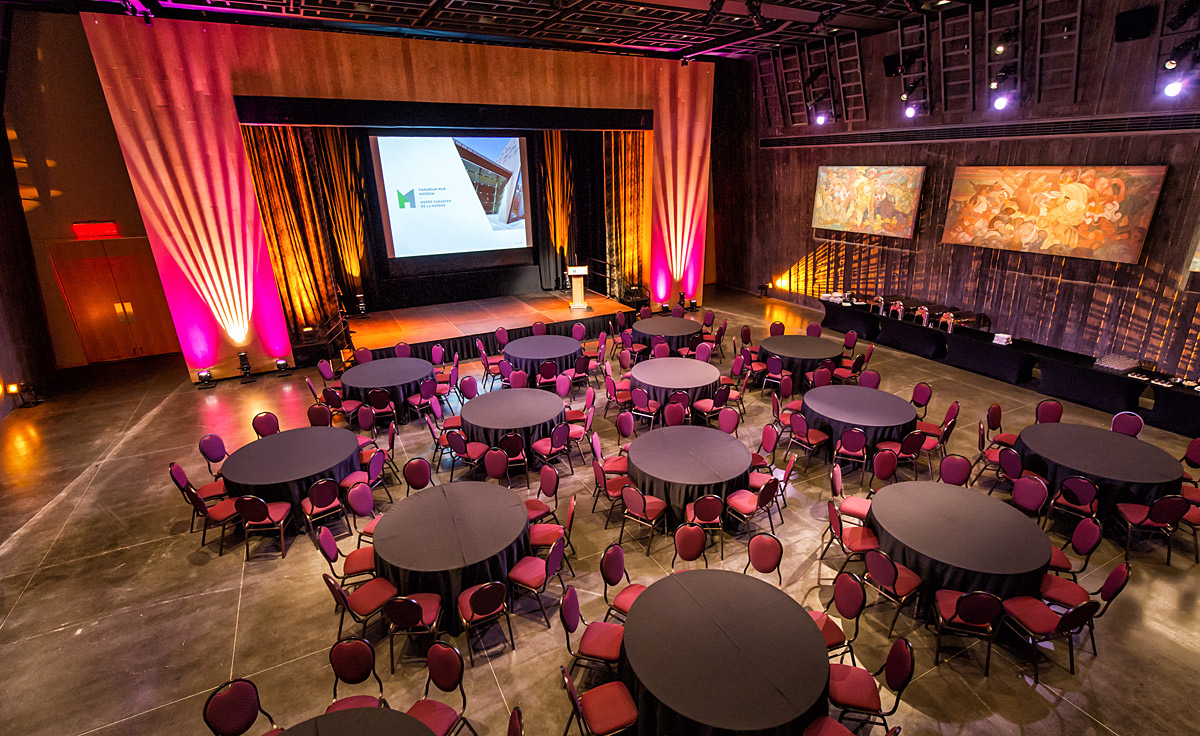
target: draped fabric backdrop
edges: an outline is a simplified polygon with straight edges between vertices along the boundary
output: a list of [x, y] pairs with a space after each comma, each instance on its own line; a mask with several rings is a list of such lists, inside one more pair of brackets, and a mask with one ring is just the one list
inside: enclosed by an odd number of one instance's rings
[[364, 172], [361, 167], [360, 136], [352, 134], [342, 128], [322, 128], [309, 128], [316, 165], [317, 181], [325, 203], [330, 235], [335, 255], [335, 275], [347, 304], [356, 303], [355, 296], [363, 292], [362, 265], [364, 250]]
[[[605, 222], [607, 260], [615, 268], [625, 285], [639, 286], [643, 283], [642, 254], [649, 241], [646, 175], [648, 168], [646, 164], [648, 132], [644, 131], [603, 131], [604, 156]], [[615, 288], [615, 282], [610, 281], [610, 288]], [[624, 296], [612, 292], [610, 296]]]
[[287, 126], [242, 126], [242, 134], [256, 192], [276, 281], [289, 330], [295, 341], [305, 327], [320, 327], [338, 314], [337, 288], [333, 279], [331, 253], [323, 221], [327, 215], [318, 209], [317, 178], [307, 164], [301, 129]]
[[545, 211], [544, 219], [548, 226], [547, 234], [549, 249], [541, 248], [539, 268], [543, 288], [556, 288], [561, 285], [562, 274], [567, 264], [574, 263], [573, 245], [571, 236], [572, 228], [574, 188], [573, 171], [564, 133], [560, 131], [543, 131], [539, 145], [533, 147], [537, 154], [532, 157]]

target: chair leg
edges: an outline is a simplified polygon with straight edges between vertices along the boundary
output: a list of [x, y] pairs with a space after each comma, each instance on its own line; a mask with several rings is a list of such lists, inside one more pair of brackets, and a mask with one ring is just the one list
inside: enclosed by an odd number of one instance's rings
[[989, 676], [990, 670], [990, 661], [992, 652], [993, 638], [989, 637], [987, 641], [987, 649], [985, 661], [985, 677]]
[[903, 600], [897, 602], [897, 608], [890, 625], [888, 631], [888, 637], [890, 638], [903, 606]]
[[511, 623], [511, 619], [508, 613], [507, 609], [505, 609], [505, 616], [509, 634], [510, 641], [514, 652], [515, 650], [515, 637], [512, 632]]
[[[471, 628], [467, 627], [465, 631], [466, 641], [466, 647], [468, 650], [470, 661], [472, 667], [474, 666], [473, 647], [471, 643]], [[340, 637], [340, 630], [339, 632], [339, 639]]]

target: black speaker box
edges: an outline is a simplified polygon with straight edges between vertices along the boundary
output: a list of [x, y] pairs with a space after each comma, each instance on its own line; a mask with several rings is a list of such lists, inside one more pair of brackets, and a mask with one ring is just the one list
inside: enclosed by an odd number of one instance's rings
[[1119, 13], [1116, 17], [1115, 28], [1115, 42], [1121, 42], [1144, 39], [1151, 36], [1157, 30], [1158, 14], [1158, 6], [1145, 6]]

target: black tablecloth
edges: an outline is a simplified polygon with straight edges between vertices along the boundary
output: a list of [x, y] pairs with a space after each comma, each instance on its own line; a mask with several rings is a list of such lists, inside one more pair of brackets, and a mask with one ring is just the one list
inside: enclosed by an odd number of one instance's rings
[[1029, 426], [1020, 433], [1014, 447], [1022, 456], [1026, 467], [1044, 475], [1050, 483], [1052, 490], [1056, 490], [1064, 479], [1074, 475], [1082, 475], [1096, 482], [1099, 490], [1099, 516], [1106, 518], [1116, 502], [1148, 503], [1161, 496], [1180, 493], [1183, 471], [1178, 460], [1159, 448], [1138, 439], [1098, 427], [1061, 423], [1048, 423]]
[[702, 330], [702, 325], [698, 322], [686, 318], [668, 317], [654, 317], [637, 321], [632, 327], [633, 342], [647, 345], [651, 345], [653, 336], [662, 336], [673, 351], [677, 351], [682, 348], [687, 347], [691, 337]]
[[477, 584], [492, 581], [506, 582], [509, 570], [522, 557], [530, 554], [527, 513], [521, 497], [504, 486], [478, 482], [456, 482], [428, 488], [399, 501], [386, 512], [377, 524], [374, 534], [377, 574], [391, 581], [403, 595], [421, 592], [438, 593], [442, 598], [442, 630], [456, 636], [462, 632], [456, 606], [457, 595], [463, 590]]
[[691, 358], [670, 357], [643, 361], [634, 366], [631, 371], [630, 382], [631, 389], [640, 387], [646, 390], [652, 400], [665, 403], [671, 394], [681, 390], [687, 393], [692, 402], [705, 398], [711, 398], [719, 383], [721, 373], [719, 369], [708, 363]]
[[565, 421], [565, 407], [562, 399], [553, 393], [542, 390], [527, 389], [503, 389], [482, 394], [468, 401], [461, 412], [464, 433], [469, 441], [482, 442], [494, 447], [498, 445], [500, 438], [511, 432], [521, 434], [525, 440], [527, 453], [533, 441], [549, 436], [554, 426]]
[[[433, 732], [420, 720], [401, 711], [384, 708], [353, 708], [321, 715], [303, 722], [283, 732], [285, 736], [433, 736]], [[407, 703], [397, 703], [392, 707], [401, 707]]]
[[824, 360], [836, 360], [842, 355], [842, 343], [822, 338], [800, 335], [783, 335], [763, 339], [759, 344], [759, 361], [764, 362], [773, 355], [781, 358], [784, 369], [796, 374], [796, 381], [801, 380], [804, 373], [815, 370]]
[[804, 395], [802, 412], [810, 427], [831, 434], [830, 450], [845, 429], [858, 428], [863, 430], [871, 447], [882, 441], [899, 439], [916, 428], [916, 412], [912, 405], [904, 399], [880, 390], [851, 385], [834, 385], [811, 389]]
[[806, 610], [789, 595], [763, 580], [736, 572], [715, 570], [692, 570], [663, 578], [646, 589], [632, 605], [626, 620], [620, 675], [632, 692], [640, 714], [634, 732], [642, 736], [709, 736], [714, 734], [799, 735], [816, 716], [827, 714], [829, 669], [827, 652], [822, 636]]
[[880, 331], [875, 341], [879, 344], [895, 348], [929, 359], [939, 357], [945, 353], [944, 333], [932, 327], [928, 327], [912, 322], [907, 322], [889, 317], [881, 317], [879, 322]]
[[939, 589], [950, 589], [966, 592], [981, 590], [993, 593], [1003, 599], [1023, 595], [1039, 595], [1041, 578], [1049, 566], [1051, 543], [1035, 522], [1010, 505], [972, 489], [931, 482], [904, 482], [887, 486], [874, 495], [866, 524], [876, 531], [882, 550], [898, 562], [916, 571], [923, 578], [920, 606], [922, 614], [932, 601], [932, 594]]
[[542, 363], [547, 360], [554, 361], [559, 372], [574, 368], [575, 361], [582, 353], [582, 346], [580, 342], [568, 336], [548, 334], [517, 339], [508, 343], [503, 350], [504, 356], [515, 369], [525, 371], [530, 377], [531, 385], [535, 380]]
[[1145, 387], [1143, 383], [1124, 375], [1098, 369], [1089, 364], [1068, 360], [1060, 360], [1044, 356], [1039, 359], [1040, 376], [1038, 388], [1039, 393], [1060, 398], [1111, 413], [1138, 410], [1138, 400]]
[[1190, 437], [1200, 436], [1200, 393], [1188, 387], [1168, 387], [1151, 384], [1154, 400], [1154, 405], [1152, 410], [1143, 415], [1147, 424]]
[[947, 349], [943, 362], [951, 365], [1014, 384], [1022, 383], [1032, 380], [1033, 369], [1038, 358], [1016, 347], [993, 343], [990, 333], [982, 333], [979, 338], [965, 334], [953, 333], [944, 333]]
[[257, 440], [235, 451], [221, 466], [227, 489], [230, 496], [255, 495], [266, 501], [287, 501], [296, 504], [306, 497], [312, 484], [323, 477], [338, 480], [359, 469], [359, 446], [355, 434], [343, 428], [327, 427], [307, 427], [280, 432]]
[[418, 393], [420, 384], [433, 375], [433, 365], [428, 361], [416, 358], [387, 358], [374, 360], [354, 366], [343, 373], [341, 377], [343, 398], [365, 402], [369, 391], [373, 389], [384, 389], [388, 391], [393, 402], [399, 407], [407, 397]]
[[843, 333], [855, 331], [859, 339], [870, 341], [875, 339], [880, 333], [880, 316], [870, 312], [866, 306], [857, 307], [838, 304], [823, 300], [822, 305], [825, 310], [825, 315], [821, 322], [823, 327], [832, 330]]
[[686, 425], [659, 428], [638, 437], [631, 443], [628, 455], [628, 475], [640, 490], [668, 502], [668, 530], [683, 522], [685, 505], [702, 496], [712, 494], [723, 498], [729, 493], [747, 487], [751, 453], [739, 439], [713, 428]]

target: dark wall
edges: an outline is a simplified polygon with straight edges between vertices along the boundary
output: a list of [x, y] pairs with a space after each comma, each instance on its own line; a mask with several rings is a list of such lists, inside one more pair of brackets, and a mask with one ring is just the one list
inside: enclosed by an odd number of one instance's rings
[[[1200, 133], [1105, 136], [1069, 136], [1035, 139], [896, 143], [892, 145], [760, 148], [759, 136], [813, 134], [811, 129], [772, 130], [764, 127], [762, 99], [753, 65], [737, 70], [719, 68], [714, 104], [713, 169], [717, 189], [718, 277], [723, 284], [751, 292], [767, 280], [779, 285], [771, 295], [813, 304], [817, 295], [833, 290], [910, 295], [989, 314], [996, 331], [1095, 356], [1116, 352], [1158, 361], [1163, 369], [1192, 377], [1200, 376], [1200, 360], [1196, 357], [1197, 306], [1200, 296], [1187, 272], [1200, 219]], [[962, 165], [1058, 165], [1168, 165], [1166, 181], [1138, 264], [1120, 264], [940, 244], [953, 169]], [[916, 235], [910, 240], [813, 230], [810, 220], [818, 165], [920, 165], [927, 166]], [[1097, 36], [1084, 38], [1079, 103], [1027, 104], [1005, 118], [1011, 119], [1161, 110], [1165, 103], [1153, 94], [1157, 39], [1111, 44], [1112, 17], [1118, 4], [1106, 1], [1085, 23]], [[897, 80], [883, 78], [881, 55], [895, 52], [895, 32], [863, 41], [868, 80], [871, 119], [857, 129], [900, 127]], [[973, 113], [937, 114], [910, 126], [989, 121], [996, 117], [982, 106]], [[744, 195], [750, 204], [744, 208], [720, 204], [739, 202]], [[748, 83], [755, 104], [746, 105]], [[1171, 104], [1195, 107], [1196, 99]]]

